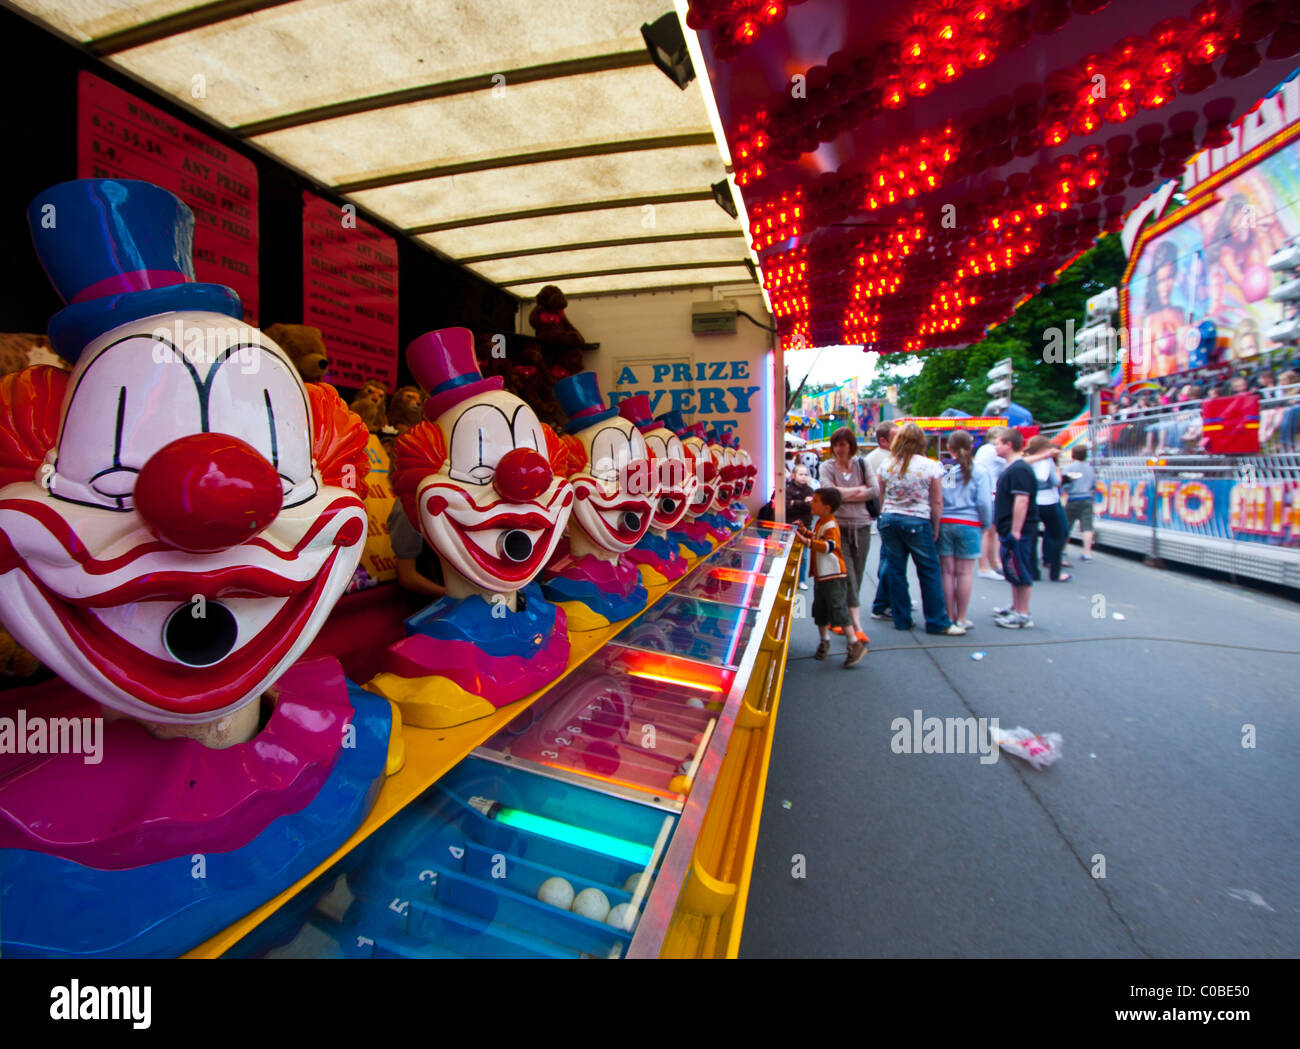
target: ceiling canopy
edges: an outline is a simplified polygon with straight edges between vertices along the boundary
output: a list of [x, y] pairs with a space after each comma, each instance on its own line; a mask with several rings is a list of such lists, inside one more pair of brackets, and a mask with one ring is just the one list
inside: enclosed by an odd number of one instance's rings
[[[653, 65], [640, 29], [671, 10], [672, 0], [586, 0], [544, 12], [525, 0], [465, 3], [380, 0], [15, 0], [17, 5], [105, 59], [516, 295], [531, 298], [544, 283], [561, 282], [567, 294], [752, 281], [743, 223], [715, 204], [710, 186], [727, 177], [699, 80], [681, 90]], [[194, 76], [203, 75], [204, 97], [194, 97]]]
[[1205, 147], [1240, 148], [1230, 124], [1291, 73], [1300, 45], [1300, 1], [1150, 0], [874, 0], [869, 4], [821, 0], [689, 0], [688, 25], [697, 28], [765, 277], [785, 344], [858, 343], [890, 353], [976, 342], [1105, 230], [1119, 229], [1125, 213]]

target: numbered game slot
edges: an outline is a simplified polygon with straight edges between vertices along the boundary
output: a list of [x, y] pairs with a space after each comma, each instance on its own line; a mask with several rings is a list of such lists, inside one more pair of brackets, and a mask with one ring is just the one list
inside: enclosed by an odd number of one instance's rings
[[276, 945], [247, 946], [235, 953], [282, 957], [552, 957], [621, 957], [627, 950], [675, 819], [673, 815], [470, 757], [370, 840], [361, 859], [319, 881], [304, 898], [312, 901], [304, 921], [300, 907], [292, 937], [282, 928]]

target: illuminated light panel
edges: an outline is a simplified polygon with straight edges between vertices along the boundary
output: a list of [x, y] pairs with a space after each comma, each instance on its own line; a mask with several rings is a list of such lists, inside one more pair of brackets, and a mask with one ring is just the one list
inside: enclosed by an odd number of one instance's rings
[[725, 691], [720, 685], [691, 681], [675, 677], [636, 670], [629, 670], [629, 675], [635, 677], [711, 693], [719, 694]]
[[[652, 847], [502, 805], [498, 802], [489, 802], [490, 812], [488, 818], [516, 829], [645, 867], [653, 857]], [[471, 799], [471, 805], [475, 800], [482, 801], [486, 799]]]
[[738, 569], [727, 567], [716, 567], [711, 570], [711, 576], [720, 580], [740, 584], [753, 583], [761, 580], [763, 577]]

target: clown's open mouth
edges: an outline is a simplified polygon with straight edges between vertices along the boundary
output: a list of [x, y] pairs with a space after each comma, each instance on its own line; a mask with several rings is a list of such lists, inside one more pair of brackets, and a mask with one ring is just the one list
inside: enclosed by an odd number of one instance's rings
[[[256, 602], [281, 606], [243, 648], [235, 649], [239, 631], [237, 618], [227, 605], [221, 601], [184, 602], [167, 613], [161, 643], [176, 662], [165, 660], [140, 649], [107, 625], [112, 616], [59, 597], [30, 572], [26, 572], [73, 642], [115, 687], [146, 700], [160, 710], [188, 714], [200, 714], [221, 710], [256, 688], [261, 679], [268, 676], [293, 640], [302, 635], [328, 584], [340, 549], [336, 546], [314, 578], [300, 584], [283, 581], [297, 591], [290, 596], [264, 595]], [[236, 606], [249, 595], [246, 588], [230, 603]], [[199, 594], [204, 582], [196, 578], [190, 593]], [[174, 594], [174, 582], [166, 588]]]
[[[434, 484], [424, 494], [424, 510], [432, 520], [442, 522], [450, 531], [460, 549], [469, 556], [477, 567], [492, 578], [507, 584], [521, 585], [534, 577], [551, 551], [559, 513], [572, 501], [572, 492], [561, 484], [551, 493], [549, 505], [522, 511], [517, 507], [489, 516], [490, 508], [478, 508], [460, 489], [455, 489], [456, 495], [470, 503], [464, 511], [452, 506], [447, 497], [439, 493], [440, 486]], [[471, 518], [467, 521], [460, 520], [457, 515], [462, 512]]]
[[597, 516], [611, 537], [624, 546], [633, 545], [641, 539], [649, 525], [651, 510], [651, 504], [644, 500], [627, 500], [609, 507], [598, 508]]
[[684, 516], [688, 508], [686, 491], [674, 488], [670, 490], [664, 490], [655, 504], [651, 525], [658, 529], [669, 529], [675, 527]]
[[698, 489], [695, 497], [691, 504], [690, 509], [692, 516], [696, 516], [708, 510], [713, 502], [715, 494], [715, 486], [710, 484], [702, 484]]
[[358, 501], [349, 496], [326, 505], [289, 549], [267, 536], [259, 536], [233, 553], [191, 559], [183, 566], [163, 544], [149, 539], [103, 557], [91, 555], [78, 532], [43, 503], [12, 499], [3, 504], [15, 528], [34, 520], [43, 527], [24, 534], [34, 550], [46, 545], [66, 552], [69, 563], [53, 564], [50, 558], [19, 557], [9, 537], [0, 531], [0, 569], [6, 569], [6, 593], [51, 643], [78, 658], [60, 663], [54, 655], [45, 656], [73, 686], [100, 696], [107, 686], [120, 695], [106, 704], [145, 720], [196, 722], [216, 718], [262, 688], [313, 629], [328, 593], [345, 585], [348, 565], [366, 532]]

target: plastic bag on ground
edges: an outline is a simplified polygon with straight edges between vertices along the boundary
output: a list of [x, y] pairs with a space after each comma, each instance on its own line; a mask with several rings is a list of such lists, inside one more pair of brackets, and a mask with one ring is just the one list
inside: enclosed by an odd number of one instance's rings
[[1018, 726], [1012, 730], [997, 730], [997, 742], [1001, 748], [1024, 759], [1036, 769], [1041, 770], [1053, 764], [1062, 754], [1063, 739], [1059, 733], [1036, 734], [1023, 727]]

